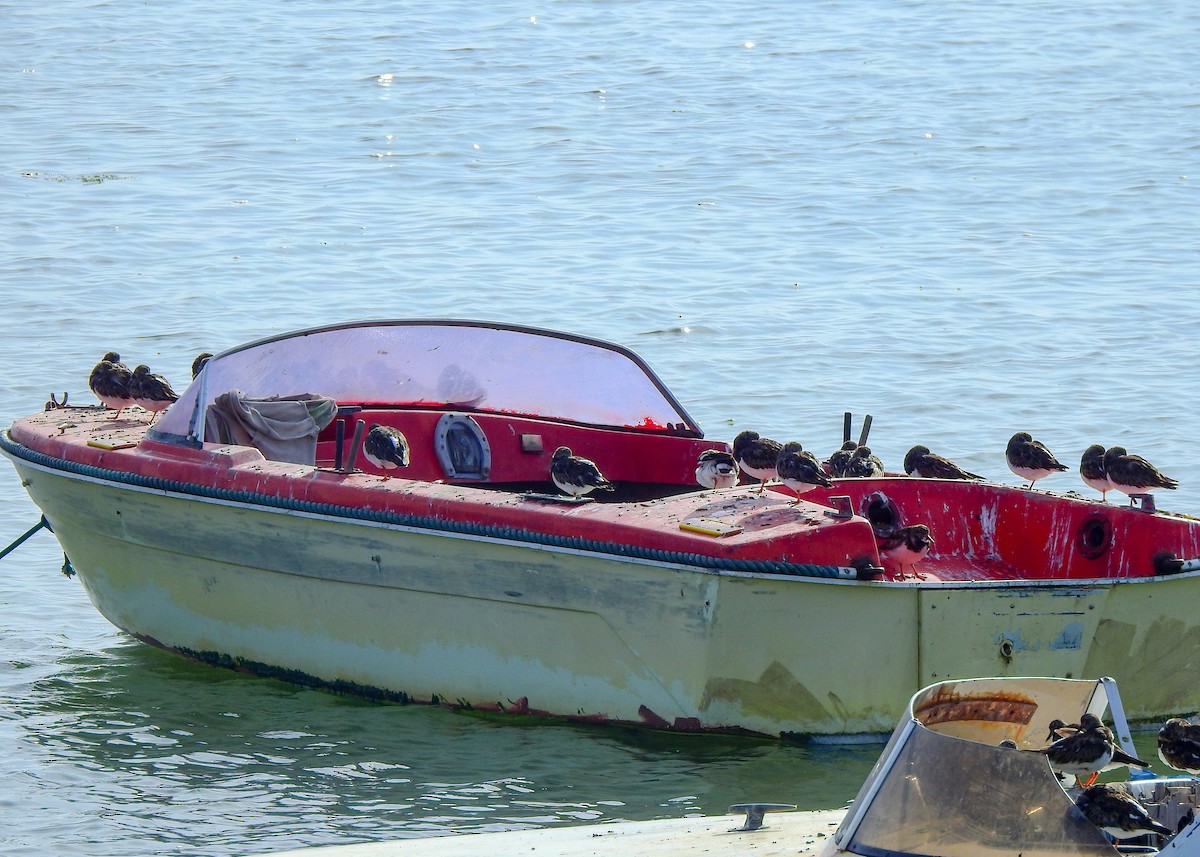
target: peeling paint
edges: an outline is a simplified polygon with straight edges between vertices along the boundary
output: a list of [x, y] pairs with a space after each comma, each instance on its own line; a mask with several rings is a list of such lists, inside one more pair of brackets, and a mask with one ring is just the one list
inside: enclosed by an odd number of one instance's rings
[[706, 710], [715, 699], [736, 702], [744, 710], [765, 716], [791, 720], [821, 721], [831, 714], [822, 703], [779, 662], [775, 661], [762, 673], [757, 681], [748, 681], [743, 679], [714, 677], [706, 683], [700, 710]]
[[1084, 631], [1084, 627], [1083, 623], [1077, 622], [1070, 622], [1065, 625], [1059, 635], [1047, 645], [1052, 649], [1080, 649], [1082, 646], [1082, 640]]

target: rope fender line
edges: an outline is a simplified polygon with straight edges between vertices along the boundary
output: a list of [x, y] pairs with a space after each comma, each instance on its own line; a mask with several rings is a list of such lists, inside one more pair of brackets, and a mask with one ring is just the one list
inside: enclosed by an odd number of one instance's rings
[[[45, 467], [91, 478], [167, 492], [259, 506], [443, 532], [532, 544], [719, 570], [820, 578], [841, 578], [844, 572], [837, 566], [765, 560], [724, 558], [680, 551], [596, 540], [577, 536], [530, 532], [512, 526], [453, 521], [418, 515], [366, 509], [308, 500], [287, 498], [247, 491], [214, 487], [109, 469], [53, 457], [15, 442], [6, 431], [0, 434], [0, 448], [14, 456]], [[49, 526], [43, 521], [6, 550], [4, 555], [43, 526]]]

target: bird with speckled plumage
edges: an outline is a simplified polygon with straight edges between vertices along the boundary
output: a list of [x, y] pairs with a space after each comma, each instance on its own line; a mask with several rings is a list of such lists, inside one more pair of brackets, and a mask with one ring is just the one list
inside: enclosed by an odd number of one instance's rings
[[561, 445], [553, 452], [550, 469], [551, 479], [557, 487], [565, 493], [577, 498], [596, 490], [615, 491], [615, 486], [606, 479], [593, 461], [573, 454], [570, 448]]

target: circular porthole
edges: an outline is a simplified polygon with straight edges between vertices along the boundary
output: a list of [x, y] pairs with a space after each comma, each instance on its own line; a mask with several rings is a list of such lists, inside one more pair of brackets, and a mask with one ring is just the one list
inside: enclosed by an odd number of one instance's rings
[[1093, 514], [1088, 517], [1080, 524], [1076, 538], [1076, 546], [1082, 556], [1088, 559], [1096, 559], [1103, 555], [1112, 544], [1112, 527], [1108, 518], [1100, 514]]

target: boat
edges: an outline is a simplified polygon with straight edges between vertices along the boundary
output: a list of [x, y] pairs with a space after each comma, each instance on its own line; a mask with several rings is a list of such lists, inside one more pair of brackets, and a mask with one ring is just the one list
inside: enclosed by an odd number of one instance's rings
[[1132, 757], [1135, 752], [1117, 683], [1108, 677], [1089, 681], [1041, 677], [987, 678], [938, 682], [911, 696], [876, 764], [847, 808], [836, 810], [795, 812], [788, 804], [746, 803], [728, 808], [745, 819], [733, 827], [729, 815], [494, 832], [319, 847], [279, 853], [278, 857], [363, 856], [420, 857], [491, 855], [501, 853], [549, 853], [564, 857], [601, 857], [630, 854], [683, 857], [725, 853], [813, 857], [967, 857], [1020, 854], [1029, 857], [1131, 853], [1183, 857], [1200, 853], [1200, 780], [1194, 777], [1144, 775], [1123, 780], [1113, 771], [1098, 788], [1117, 791], [1136, 800], [1161, 832], [1144, 832], [1132, 825], [1114, 840], [1086, 810], [1086, 791], [1074, 777], [1059, 778], [1043, 751], [1056, 724], [1079, 721], [1086, 712], [1113, 726], [1114, 740]]
[[[1156, 509], [1149, 494], [1128, 506], [1007, 485], [905, 476], [842, 479], [799, 496], [778, 482], [704, 490], [695, 482], [698, 456], [730, 445], [705, 433], [644, 361], [624, 346], [556, 331], [480, 321], [413, 319], [350, 322], [268, 337], [217, 354], [163, 413], [59, 405], [12, 422], [0, 443], [96, 608], [113, 624], [144, 642], [211, 664], [387, 700], [437, 704], [483, 716], [551, 718], [697, 732], [727, 732], [779, 738], [883, 737], [914, 690], [947, 677], [1009, 676], [1116, 677], [1137, 701], [1128, 715], [1147, 720], [1200, 709], [1200, 561], [1200, 520]], [[549, 472], [559, 446], [595, 462], [613, 488], [578, 497], [556, 490]], [[375, 424], [400, 430], [410, 446], [409, 466], [384, 471], [361, 451]], [[935, 545], [919, 564], [902, 565], [879, 547], [899, 526], [928, 524]]]

